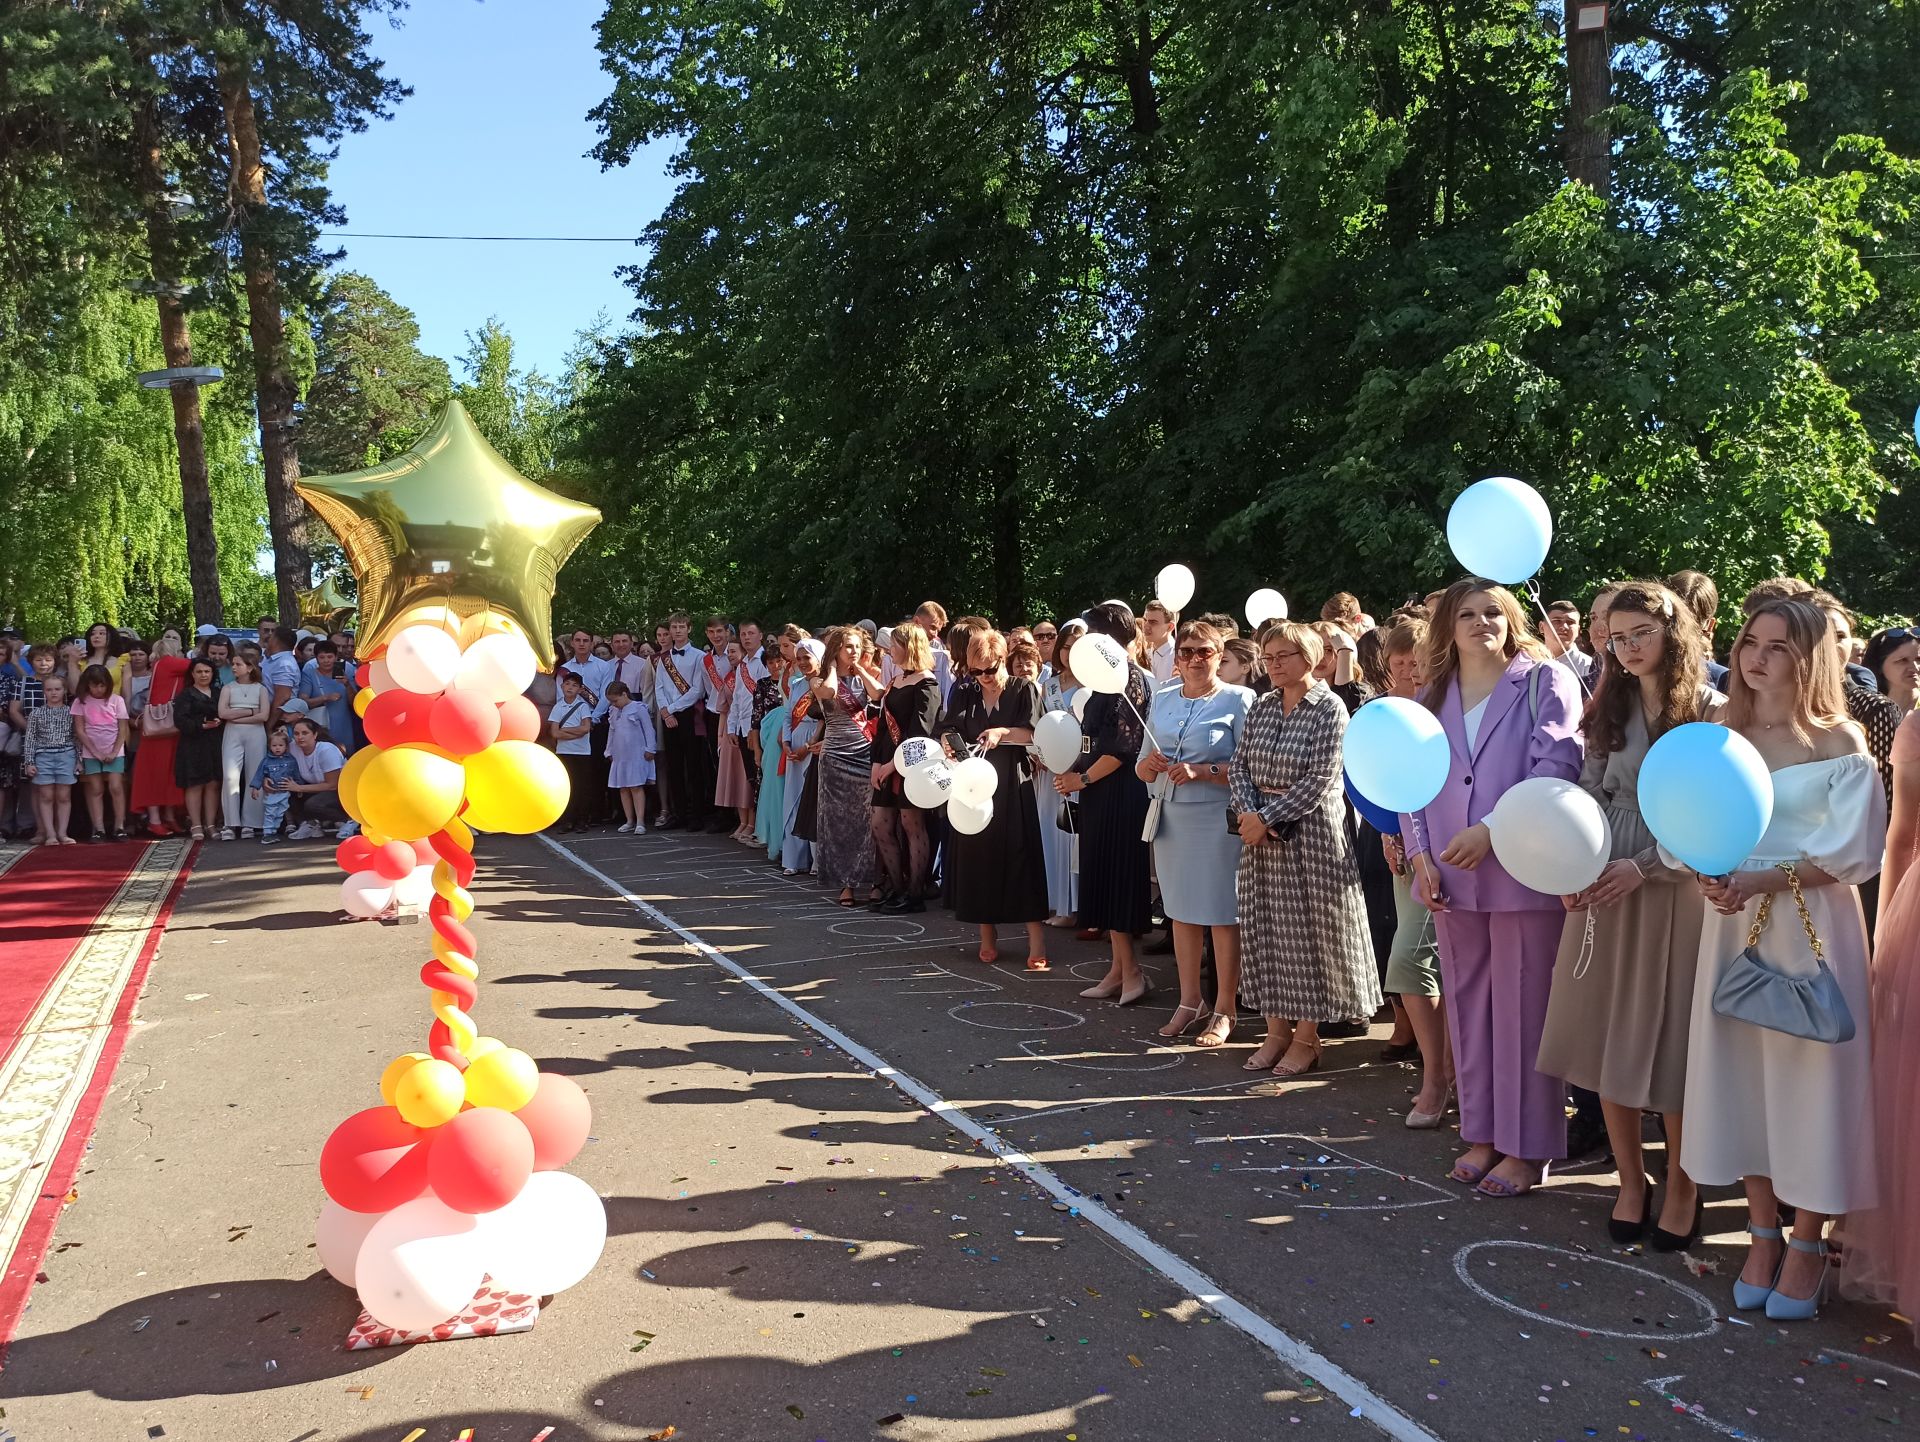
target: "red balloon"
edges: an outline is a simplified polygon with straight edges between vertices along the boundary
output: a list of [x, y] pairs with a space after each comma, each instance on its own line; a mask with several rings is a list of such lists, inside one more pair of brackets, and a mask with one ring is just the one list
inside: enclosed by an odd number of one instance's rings
[[353, 873], [368, 869], [373, 863], [374, 847], [362, 836], [356, 835], [339, 844], [335, 852], [337, 864], [346, 872]]
[[378, 1213], [387, 1211], [421, 1195], [427, 1185], [430, 1148], [427, 1133], [406, 1122], [394, 1106], [381, 1106], [360, 1111], [339, 1124], [324, 1144], [319, 1163], [322, 1182], [327, 1194], [342, 1207], [359, 1212]]
[[526, 696], [517, 696], [499, 704], [500, 728], [496, 740], [514, 740], [537, 741], [541, 739], [542, 721], [538, 708]]
[[408, 843], [411, 847], [415, 856], [415, 865], [434, 865], [439, 859], [438, 854], [434, 849], [429, 839], [415, 839]]
[[400, 881], [410, 875], [417, 864], [413, 847], [405, 841], [389, 841], [373, 849], [370, 865], [383, 878], [390, 881]]
[[461, 1112], [436, 1131], [428, 1165], [428, 1178], [437, 1196], [453, 1209], [471, 1214], [499, 1210], [519, 1195], [534, 1167], [534, 1146], [528, 1130], [514, 1114], [495, 1107], [477, 1107]]
[[380, 693], [368, 706], [362, 720], [370, 742], [384, 749], [411, 743], [430, 743], [429, 721], [434, 699], [397, 689]]
[[587, 1095], [570, 1077], [541, 1071], [534, 1096], [512, 1115], [526, 1127], [533, 1139], [535, 1171], [557, 1170], [567, 1165], [583, 1147], [590, 1131], [591, 1111]]
[[453, 691], [442, 694], [433, 704], [430, 716], [430, 733], [433, 743], [456, 756], [467, 756], [483, 751], [497, 739], [500, 731], [500, 712], [497, 705], [478, 693]]

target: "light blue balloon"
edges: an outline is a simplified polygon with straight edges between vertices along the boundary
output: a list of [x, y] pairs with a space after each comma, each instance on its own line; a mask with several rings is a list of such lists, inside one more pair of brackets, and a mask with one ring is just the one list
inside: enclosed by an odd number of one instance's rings
[[1450, 548], [1467, 573], [1510, 585], [1525, 581], [1539, 571], [1548, 553], [1553, 533], [1552, 515], [1538, 492], [1524, 481], [1497, 475], [1472, 484], [1455, 499], [1448, 514], [1447, 535]]
[[1344, 739], [1344, 764], [1350, 784], [1365, 800], [1394, 813], [1414, 813], [1428, 805], [1442, 790], [1451, 766], [1450, 747], [1439, 719], [1423, 705], [1402, 698], [1386, 697], [1367, 702], [1351, 719]]
[[1723, 876], [1750, 856], [1770, 824], [1774, 798], [1772, 778], [1763, 758], [1746, 738], [1724, 726], [1701, 722], [1680, 726], [1660, 737], [1650, 749], [1640, 769], [1637, 787], [1641, 814], [1653, 836], [1669, 852], [1703, 875]]

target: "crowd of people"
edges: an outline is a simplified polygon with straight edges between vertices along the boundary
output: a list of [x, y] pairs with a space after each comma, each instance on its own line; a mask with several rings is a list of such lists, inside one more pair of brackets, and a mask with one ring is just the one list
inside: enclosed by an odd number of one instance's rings
[[82, 636], [32, 645], [15, 632], [0, 633], [0, 835], [48, 846], [179, 835], [195, 840], [312, 839], [356, 830], [338, 803], [338, 775], [359, 740], [352, 698], [359, 688], [350, 633], [319, 635], [262, 617], [251, 635], [201, 625], [189, 647], [180, 628], [167, 626], [151, 639], [97, 621]]
[[[1107, 943], [1109, 968], [1082, 996], [1127, 1007], [1150, 998], [1141, 949], [1171, 950], [1179, 996], [1158, 1037], [1213, 1049], [1261, 1017], [1247, 1070], [1294, 1078], [1320, 1066], [1324, 1044], [1392, 1018], [1384, 1055], [1419, 1066], [1406, 1127], [1441, 1128], [1456, 1114], [1463, 1148], [1447, 1176], [1494, 1199], [1524, 1196], [1558, 1160], [1611, 1145], [1620, 1180], [1608, 1227], [1614, 1240], [1677, 1253], [1702, 1234], [1702, 1186], [1742, 1186], [1751, 1243], [1734, 1302], [1782, 1321], [1812, 1315], [1836, 1266], [1847, 1289], [1915, 1310], [1920, 1296], [1920, 825], [1920, 632], [1899, 626], [1859, 639], [1844, 604], [1804, 582], [1782, 577], [1753, 589], [1725, 663], [1712, 655], [1721, 599], [1709, 577], [1691, 572], [1604, 585], [1588, 602], [1525, 603], [1504, 587], [1468, 577], [1375, 620], [1343, 592], [1312, 622], [1273, 620], [1245, 634], [1232, 617], [1104, 601], [1069, 619], [1006, 628], [926, 602], [910, 618], [810, 629], [709, 617], [700, 646], [684, 613], [644, 637], [577, 630], [559, 644], [547, 713], [576, 785], [561, 831], [710, 831], [757, 850], [788, 876], [815, 876], [841, 906], [911, 914], [935, 902], [978, 931], [978, 960], [998, 962], [1003, 931], [1025, 932], [1025, 968], [1046, 972], [1050, 928]], [[1773, 775], [1774, 819], [1752, 857], [1725, 876], [1694, 875], [1649, 832], [1636, 791], [1641, 764], [1658, 738], [1693, 721], [1731, 727], [1754, 745]], [[1599, 802], [1611, 829], [1611, 861], [1584, 893], [1546, 896], [1510, 876], [1493, 853], [1487, 819], [1505, 792], [1530, 776], [1574, 782]], [[1342, 786], [1348, 716], [1382, 696], [1428, 706], [1447, 737], [1452, 765], [1442, 792], [1417, 814], [1364, 820]], [[1858, 1029], [1837, 1043], [1768, 1028], [1715, 1003], [1726, 972], [1743, 955], [1794, 979], [1830, 973]], [[927, 748], [990, 762], [997, 781], [985, 828], [962, 828], [914, 797], [896, 760]], [[1119, 695], [1087, 689], [1073, 674], [1072, 643], [1088, 632], [1124, 646], [1132, 662]], [[1050, 771], [1034, 738], [1044, 717], [1065, 710], [1080, 718], [1080, 755]], [[1659, 1188], [1650, 1177], [1642, 1123], [1653, 1115], [1666, 1142]]]

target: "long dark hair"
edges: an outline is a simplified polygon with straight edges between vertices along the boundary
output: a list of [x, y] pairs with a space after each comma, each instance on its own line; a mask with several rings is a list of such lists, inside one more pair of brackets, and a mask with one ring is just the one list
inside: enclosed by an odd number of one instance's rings
[[[1701, 719], [1700, 690], [1705, 675], [1706, 639], [1691, 607], [1660, 582], [1625, 582], [1613, 592], [1608, 604], [1609, 630], [1616, 615], [1627, 613], [1645, 617], [1660, 627], [1663, 643], [1660, 714], [1649, 724], [1650, 737], [1656, 739], [1674, 727]], [[1587, 705], [1582, 723], [1588, 750], [1608, 754], [1624, 749], [1631, 709], [1641, 704], [1640, 680], [1625, 668], [1611, 649], [1602, 649], [1600, 681]]]
[[1138, 631], [1136, 619], [1130, 608], [1121, 601], [1107, 601], [1089, 607], [1082, 617], [1090, 633], [1106, 636], [1114, 640], [1131, 653]]

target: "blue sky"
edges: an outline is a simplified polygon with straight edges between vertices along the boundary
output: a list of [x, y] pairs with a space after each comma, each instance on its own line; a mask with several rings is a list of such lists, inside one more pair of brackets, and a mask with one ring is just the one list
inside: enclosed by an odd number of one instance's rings
[[[605, 172], [585, 154], [598, 137], [585, 115], [607, 92], [592, 29], [604, 6], [596, 0], [414, 0], [397, 32], [376, 18], [372, 40], [389, 73], [414, 89], [391, 120], [344, 138], [329, 178], [335, 198], [348, 210], [347, 231], [447, 234], [637, 236], [671, 198], [666, 146], [657, 146], [625, 167]], [[362, 239], [349, 235], [329, 241], [348, 252], [341, 264], [368, 274], [419, 318], [423, 348], [458, 366], [467, 333], [496, 315], [515, 339], [517, 361], [553, 373], [576, 333], [603, 311], [623, 325], [632, 299], [613, 271], [640, 258], [637, 248], [619, 244], [531, 244]]]

